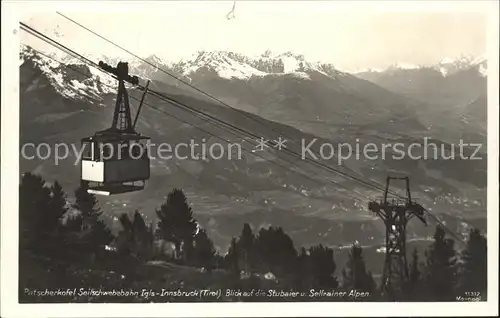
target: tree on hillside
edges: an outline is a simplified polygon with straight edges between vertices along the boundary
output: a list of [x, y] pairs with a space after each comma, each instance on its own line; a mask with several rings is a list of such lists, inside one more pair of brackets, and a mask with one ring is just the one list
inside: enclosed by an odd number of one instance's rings
[[431, 245], [426, 253], [426, 263], [424, 277], [426, 293], [430, 300], [439, 301], [450, 301], [454, 299], [456, 293], [455, 290], [457, 276], [456, 265], [456, 253], [454, 249], [454, 241], [450, 239], [445, 238], [445, 231], [439, 226], [437, 226], [434, 236], [434, 241]]
[[80, 211], [81, 229], [81, 245], [86, 252], [95, 253], [113, 240], [113, 236], [109, 228], [105, 225], [103, 221], [99, 219], [102, 213], [97, 200], [95, 196], [87, 192], [87, 186], [83, 185], [75, 190], [75, 195], [76, 199], [74, 207]]
[[49, 202], [49, 212], [52, 217], [49, 217], [50, 221], [50, 226], [49, 224], [50, 230], [55, 230], [59, 228], [61, 224], [62, 219], [68, 210], [67, 203], [67, 197], [65, 192], [59, 182], [56, 181], [50, 189], [51, 191], [51, 198]]
[[98, 218], [102, 214], [102, 210], [100, 209], [96, 196], [88, 192], [88, 188], [87, 185], [83, 184], [75, 190], [75, 196], [76, 200], [74, 205], [82, 214], [83, 219], [87, 220], [93, 218]]
[[405, 296], [410, 300], [416, 300], [420, 299], [421, 294], [422, 282], [422, 276], [421, 269], [422, 265], [420, 261], [417, 249], [415, 248], [412, 254], [412, 260], [410, 264], [409, 273], [409, 280], [405, 289]]
[[66, 251], [63, 247], [66, 242], [63, 223], [63, 219], [68, 210], [67, 197], [65, 192], [59, 182], [55, 181], [55, 183], [50, 187], [51, 197], [49, 202], [47, 214], [42, 223], [48, 234], [46, 237], [46, 241], [51, 247], [51, 255], [54, 256], [61, 257], [65, 255]]
[[117, 251], [123, 254], [129, 254], [141, 260], [147, 260], [152, 256], [153, 236], [152, 229], [147, 226], [141, 214], [137, 211], [135, 211], [133, 221], [130, 220], [128, 214], [124, 213], [120, 216], [119, 220], [122, 226], [122, 230], [118, 234], [116, 239]]
[[254, 257], [255, 247], [255, 237], [248, 223], [245, 223], [243, 227], [242, 232], [238, 241], [238, 245], [240, 253], [240, 261], [242, 265], [241, 268], [247, 272], [254, 270], [254, 261], [255, 255]]
[[239, 266], [238, 262], [239, 258], [239, 249], [237, 243], [237, 238], [233, 237], [230, 244], [228, 251], [224, 258], [225, 267], [229, 270], [234, 273], [238, 273], [239, 275]]
[[460, 265], [460, 278], [459, 285], [461, 292], [481, 292], [482, 300], [486, 300], [487, 286], [487, 239], [482, 235], [478, 229], [471, 229], [468, 237], [466, 249], [462, 253], [462, 262]]
[[297, 258], [293, 280], [294, 287], [298, 290], [308, 290], [314, 286], [314, 280], [312, 266], [309, 256], [309, 251], [302, 247], [301, 248]]
[[338, 281], [334, 274], [336, 269], [336, 265], [334, 259], [334, 253], [332, 249], [324, 246], [320, 244], [316, 246], [312, 246], [309, 250], [308, 260], [310, 272], [306, 274], [313, 276], [312, 277], [313, 286], [317, 288], [321, 287], [326, 288], [338, 288]]
[[197, 229], [197, 224], [193, 217], [193, 213], [191, 207], [188, 205], [186, 197], [182, 191], [183, 190], [175, 189], [169, 193], [166, 201], [156, 212], [159, 220], [158, 225], [159, 232], [166, 241], [171, 242], [175, 245], [177, 257], [181, 256], [181, 245], [186, 243], [191, 244], [193, 238]]
[[122, 230], [118, 232], [118, 234], [115, 240], [116, 244], [117, 251], [121, 254], [134, 254], [134, 246], [135, 242], [134, 237], [134, 229], [132, 223], [129, 218], [127, 213], [122, 213], [118, 219], [122, 227]]
[[266, 272], [270, 271], [276, 275], [286, 275], [293, 274], [296, 261], [297, 261], [297, 252], [295, 249], [292, 239], [285, 233], [281, 227], [272, 227], [272, 226], [267, 229], [263, 228], [259, 231], [255, 245], [256, 257], [259, 261], [259, 272]]
[[46, 240], [47, 236], [53, 229], [58, 219], [52, 216], [50, 208], [51, 196], [51, 192], [49, 188], [45, 186], [45, 181], [39, 176], [29, 173], [23, 174], [19, 188], [19, 232], [20, 246], [23, 248], [38, 250], [44, 246], [47, 242]]
[[348, 260], [342, 272], [343, 279], [342, 284], [343, 289], [354, 289], [358, 291], [367, 292], [373, 293], [376, 289], [376, 285], [374, 280], [370, 271], [367, 270], [362, 252], [362, 247], [357, 244], [353, 244], [349, 253]]
[[202, 267], [206, 268], [208, 270], [212, 270], [215, 266], [216, 257], [216, 253], [213, 242], [210, 239], [204, 229], [200, 229], [194, 238], [193, 258], [193, 262], [195, 266]]
[[[82, 216], [78, 209], [76, 214], [73, 214], [67, 213], [65, 220], [64, 229], [67, 232], [73, 233], [77, 233], [81, 231], [82, 229]], [[73, 208], [75, 208], [73, 204]]]
[[417, 285], [421, 278], [420, 266], [418, 252], [416, 248], [413, 250], [412, 257], [412, 261], [410, 265], [410, 271], [409, 275], [410, 281], [413, 285]]
[[134, 239], [137, 243], [137, 255], [142, 259], [149, 259], [152, 255], [152, 249], [154, 238], [153, 230], [151, 225], [147, 225], [141, 213], [136, 210], [134, 214], [133, 224], [132, 222], [134, 234]]

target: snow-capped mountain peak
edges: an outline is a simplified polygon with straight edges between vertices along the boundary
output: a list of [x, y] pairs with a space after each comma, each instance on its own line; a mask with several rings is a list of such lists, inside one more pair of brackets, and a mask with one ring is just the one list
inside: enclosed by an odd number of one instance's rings
[[[151, 55], [143, 60], [141, 59], [127, 57], [130, 72], [143, 79], [164, 78], [161, 72], [165, 70], [190, 81], [197, 76], [215, 76], [226, 79], [247, 80], [254, 77], [289, 75], [302, 79], [310, 79], [311, 74], [316, 72], [328, 77], [335, 78], [346, 74], [339, 71], [331, 64], [310, 61], [302, 54], [297, 54], [289, 51], [276, 54], [269, 50], [255, 56], [248, 56], [243, 54], [221, 50], [215, 51], [198, 51], [183, 59], [175, 61], [170, 61], [157, 55]], [[65, 64], [83, 64], [79, 60], [63, 52], [56, 51], [50, 55]], [[103, 56], [86, 56], [94, 61], [102, 61], [113, 66], [122, 59]], [[102, 78], [107, 77], [91, 67], [92, 73], [97, 72]]]
[[486, 76], [486, 69], [487, 65], [486, 61], [486, 57], [482, 55], [475, 57], [471, 55], [462, 55], [456, 58], [444, 57], [434, 64], [424, 64], [420, 65], [403, 62], [394, 63], [385, 69], [364, 69], [353, 72], [356, 74], [369, 72], [370, 73], [376, 73], [404, 71], [413, 71], [421, 69], [433, 69], [441, 73], [445, 77], [460, 71], [475, 68], [484, 76]]
[[237, 79], [245, 80], [255, 76], [260, 77], [271, 75], [277, 75], [290, 74], [302, 78], [309, 78], [309, 73], [315, 71], [331, 77], [337, 76], [340, 72], [336, 71], [332, 65], [328, 64], [322, 64], [318, 62], [310, 62], [305, 59], [304, 55], [296, 54], [289, 52], [278, 54], [273, 54], [269, 49], [262, 54], [258, 56], [249, 57], [239, 53], [224, 51], [200, 51], [196, 52], [190, 57], [182, 60], [175, 64], [175, 68], [178, 72], [187, 77], [196, 72], [209, 71], [215, 72], [220, 77], [230, 79], [236, 78]]
[[102, 101], [102, 95], [109, 93], [116, 94], [116, 80], [100, 71], [94, 68], [87, 66], [77, 59], [70, 56], [60, 56], [54, 53], [41, 53], [28, 46], [21, 44], [20, 51], [20, 66], [27, 62], [31, 63], [40, 70], [47, 79], [53, 88], [61, 95], [67, 98], [71, 99], [91, 101], [100, 104]]
[[453, 59], [449, 58], [444, 58], [434, 67], [437, 69], [445, 76], [453, 74], [459, 71], [468, 69], [475, 68], [479, 71], [482, 76], [486, 76], [487, 69], [486, 56], [482, 55], [475, 57], [471, 55], [462, 55], [457, 58]]
[[438, 64], [433, 67], [438, 70], [445, 76], [452, 74], [460, 70], [468, 68], [474, 65], [473, 63], [474, 57], [462, 55], [457, 58], [453, 59], [448, 57], [441, 59]]
[[219, 76], [223, 78], [230, 79], [234, 78], [241, 79], [247, 79], [253, 76], [264, 76], [264, 73], [252, 67], [244, 57], [230, 52], [222, 51], [199, 51], [194, 53], [191, 57], [182, 60], [175, 65], [175, 68], [183, 75], [188, 77], [192, 74], [197, 72], [208, 71], [214, 72]]

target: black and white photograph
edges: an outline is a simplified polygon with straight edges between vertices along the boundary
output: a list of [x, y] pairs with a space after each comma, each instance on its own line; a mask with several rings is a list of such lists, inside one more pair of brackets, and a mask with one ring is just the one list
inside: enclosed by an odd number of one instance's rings
[[401, 1], [230, 1], [67, 1], [6, 1], [1, 6], [12, 13], [2, 15], [2, 48], [1, 203], [2, 317], [61, 316], [221, 316], [318, 315], [323, 316], [498, 315], [498, 1], [405, 2]]

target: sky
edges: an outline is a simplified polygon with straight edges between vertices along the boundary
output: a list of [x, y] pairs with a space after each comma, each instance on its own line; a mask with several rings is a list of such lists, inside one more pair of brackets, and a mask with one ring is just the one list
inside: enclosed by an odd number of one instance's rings
[[[396, 63], [423, 64], [434, 64], [445, 58], [457, 58], [462, 55], [480, 56], [486, 53], [488, 18], [483, 12], [448, 11], [390, 12], [346, 9], [337, 5], [337, 1], [305, 2], [236, 1], [235, 18], [231, 20], [225, 19], [233, 5], [233, 1], [211, 2], [175, 2], [171, 1], [151, 6], [145, 5], [133, 11], [119, 10], [106, 12], [100, 11], [61, 11], [62, 13], [128, 49], [144, 57], [154, 54], [166, 60], [175, 61], [188, 56], [198, 50], [224, 50], [242, 53], [253, 56], [261, 54], [268, 49], [275, 53], [290, 51], [305, 55], [307, 60], [331, 63], [340, 70], [353, 71], [369, 68], [385, 68]], [[56, 37], [62, 43], [79, 52], [91, 55], [110, 55], [127, 56], [106, 42], [49, 10], [45, 12], [24, 12], [21, 16], [21, 21], [40, 31]], [[23, 33], [21, 41], [29, 44], [41, 42]]]

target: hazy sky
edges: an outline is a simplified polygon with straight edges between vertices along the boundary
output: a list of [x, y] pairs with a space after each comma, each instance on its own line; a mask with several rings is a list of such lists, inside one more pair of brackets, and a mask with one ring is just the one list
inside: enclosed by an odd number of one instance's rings
[[[365, 68], [384, 68], [394, 63], [428, 64], [437, 62], [444, 57], [455, 58], [462, 54], [478, 56], [486, 53], [487, 15], [480, 13], [458, 12], [390, 12], [368, 13], [340, 10], [335, 1], [313, 2], [260, 2], [236, 1], [235, 20], [226, 20], [226, 14], [232, 9], [232, 1], [212, 3], [187, 2], [183, 3], [171, 2], [163, 3], [152, 9], [145, 6], [142, 11], [101, 13], [63, 12], [63, 13], [95, 31], [144, 57], [153, 54], [172, 60], [180, 59], [197, 50], [227, 50], [253, 55], [260, 54], [269, 49], [276, 53], [290, 51], [305, 55], [308, 60], [328, 62], [343, 70], [355, 70]], [[59, 41], [78, 51], [88, 54], [120, 54], [109, 44], [52, 12], [23, 15], [22, 21], [39, 30], [54, 36], [56, 29]], [[23, 33], [22, 42], [30, 37]]]

